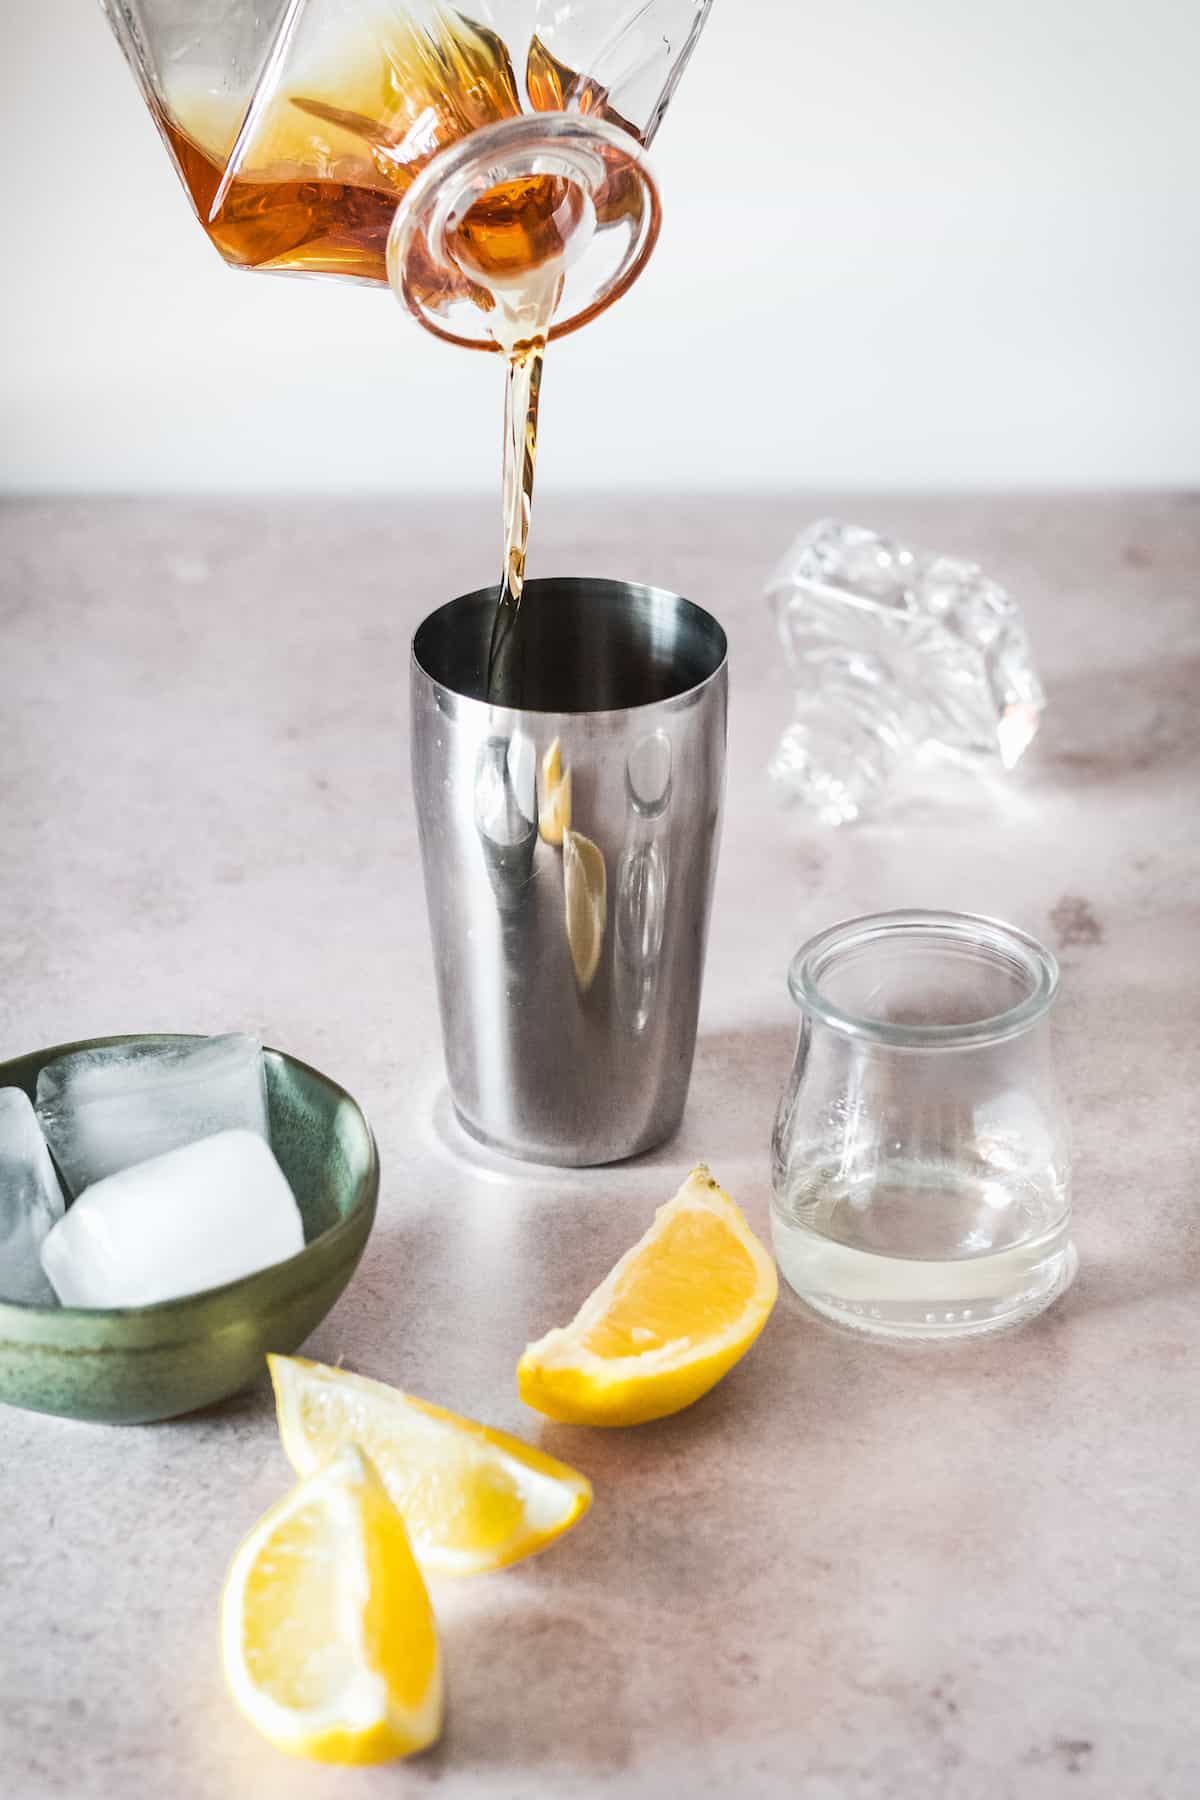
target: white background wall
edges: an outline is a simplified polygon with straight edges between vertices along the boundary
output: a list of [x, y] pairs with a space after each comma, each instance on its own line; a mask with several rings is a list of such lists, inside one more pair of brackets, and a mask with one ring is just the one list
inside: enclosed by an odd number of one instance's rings
[[[720, 0], [654, 151], [668, 212], [662, 243], [644, 280], [613, 314], [554, 350], [544, 389], [543, 482], [563, 486], [1194, 484], [1200, 473], [1200, 0]], [[0, 12], [0, 115], [4, 137], [0, 484], [10, 489], [478, 489], [497, 480], [500, 368], [429, 340], [382, 293], [230, 273], [203, 240], [98, 9], [86, 0], [8, 0]]]

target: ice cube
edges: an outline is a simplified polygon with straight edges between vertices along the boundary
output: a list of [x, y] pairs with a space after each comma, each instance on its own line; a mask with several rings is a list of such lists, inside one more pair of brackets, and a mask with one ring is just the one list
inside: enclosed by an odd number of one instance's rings
[[56, 1297], [42, 1270], [38, 1251], [48, 1232], [63, 1215], [64, 1200], [38, 1120], [28, 1096], [18, 1088], [4, 1088], [0, 1090], [0, 1299], [53, 1306]]
[[41, 1249], [42, 1266], [63, 1304], [87, 1307], [139, 1306], [215, 1287], [291, 1257], [303, 1247], [303, 1227], [295, 1198], [269, 1146], [254, 1132], [238, 1129], [219, 1133], [129, 1167], [94, 1184], [79, 1196], [46, 1237]]
[[773, 574], [767, 588], [796, 687], [796, 713], [771, 766], [778, 782], [833, 823], [855, 817], [902, 763], [930, 753], [969, 766], [991, 761], [1012, 768], [1035, 735], [1045, 705], [1019, 606], [974, 563], [906, 547], [863, 527], [824, 520], [799, 535]]
[[117, 1171], [221, 1131], [244, 1128], [268, 1138], [265, 1079], [260, 1042], [242, 1033], [162, 1043], [139, 1040], [82, 1051], [58, 1059], [43, 1069], [37, 1083], [37, 1113], [70, 1193], [74, 1195]]

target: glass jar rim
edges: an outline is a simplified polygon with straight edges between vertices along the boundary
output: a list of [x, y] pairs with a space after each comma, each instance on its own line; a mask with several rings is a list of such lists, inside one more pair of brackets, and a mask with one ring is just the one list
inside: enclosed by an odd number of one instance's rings
[[[1029, 1030], [1048, 1013], [1059, 986], [1059, 966], [1053, 953], [1028, 932], [984, 915], [941, 910], [909, 909], [859, 916], [832, 925], [808, 940], [794, 955], [788, 969], [788, 990], [800, 1010], [847, 1037], [900, 1049], [930, 1049], [976, 1047], [998, 1043]], [[1012, 1006], [985, 1018], [952, 1024], [906, 1024], [858, 1015], [837, 1005], [822, 989], [821, 980], [844, 954], [872, 945], [910, 941], [932, 943], [938, 939], [1005, 962], [1026, 977], [1030, 990]]]

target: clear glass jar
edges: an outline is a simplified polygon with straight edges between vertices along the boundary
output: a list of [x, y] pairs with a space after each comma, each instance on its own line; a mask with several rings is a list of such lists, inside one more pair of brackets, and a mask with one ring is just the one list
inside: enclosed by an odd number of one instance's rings
[[1049, 950], [1013, 927], [974, 915], [911, 911], [875, 915], [836, 925], [808, 942], [791, 961], [788, 986], [802, 1016], [793, 1069], [777, 1115], [772, 1147], [774, 1245], [781, 1273], [806, 1304], [839, 1323], [894, 1337], [941, 1338], [978, 1334], [1033, 1316], [1062, 1292], [1074, 1275], [1077, 1257], [1070, 1236], [1070, 1138], [1053, 1065], [1049, 1018], [1058, 987], [1058, 966]]

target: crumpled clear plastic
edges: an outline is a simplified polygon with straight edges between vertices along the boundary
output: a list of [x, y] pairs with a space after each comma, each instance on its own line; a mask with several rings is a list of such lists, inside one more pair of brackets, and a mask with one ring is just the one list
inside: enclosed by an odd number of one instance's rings
[[906, 546], [866, 528], [826, 519], [800, 533], [774, 571], [766, 588], [795, 687], [795, 710], [771, 761], [770, 774], [779, 788], [831, 824], [849, 822], [872, 808], [903, 764], [942, 758], [967, 767], [1014, 767], [1037, 732], [1045, 704], [1020, 606], [975, 563]]

